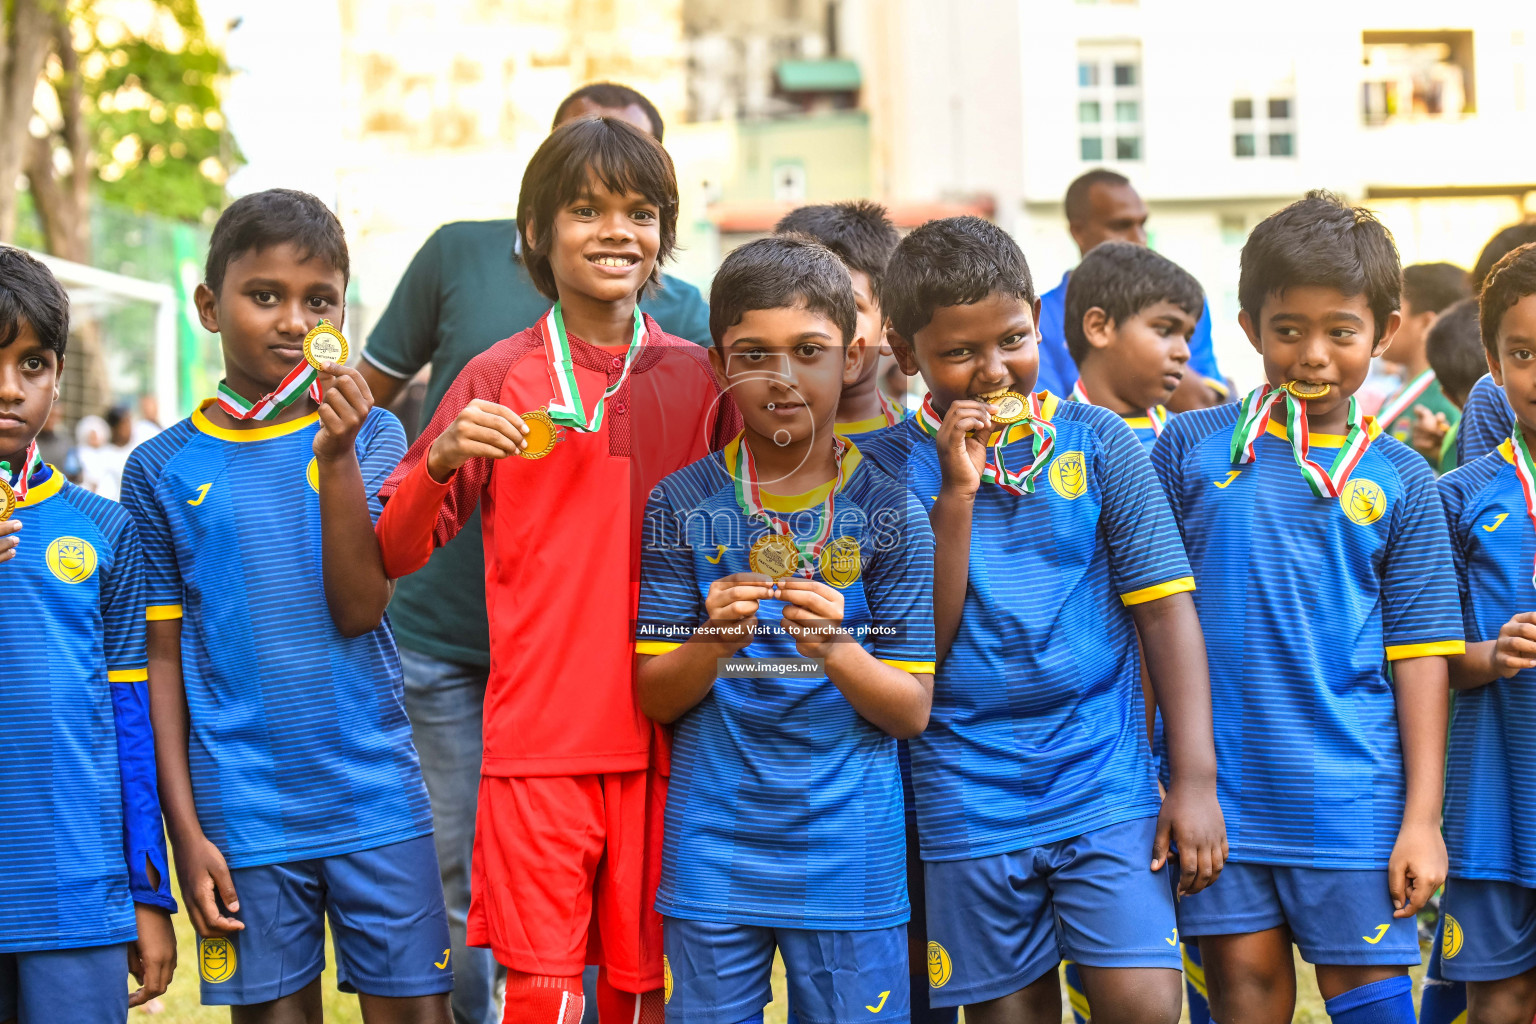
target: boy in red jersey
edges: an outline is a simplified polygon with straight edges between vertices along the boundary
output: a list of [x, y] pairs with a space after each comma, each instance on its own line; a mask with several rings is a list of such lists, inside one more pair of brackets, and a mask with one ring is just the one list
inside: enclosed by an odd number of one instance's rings
[[723, 401], [703, 349], [664, 333], [635, 306], [674, 246], [678, 196], [671, 160], [650, 136], [614, 118], [573, 121], [551, 134], [532, 159], [523, 179], [517, 217], [529, 276], [556, 304], [539, 324], [497, 344], [467, 365], [382, 493], [388, 502], [378, 529], [387, 574], [393, 579], [417, 569], [480, 508], [484, 534], [491, 660], [468, 938], [471, 945], [488, 945], [509, 971], [506, 1020], [512, 1024], [574, 1024], [582, 1014], [581, 968], [589, 961], [600, 964], [599, 1009], [611, 1022], [662, 1021], [660, 920], [652, 907], [659, 873], [666, 754], [664, 740], [636, 706], [631, 639], [639, 572], [640, 526], [649, 492], [661, 478], [716, 449], [739, 428], [734, 408]]

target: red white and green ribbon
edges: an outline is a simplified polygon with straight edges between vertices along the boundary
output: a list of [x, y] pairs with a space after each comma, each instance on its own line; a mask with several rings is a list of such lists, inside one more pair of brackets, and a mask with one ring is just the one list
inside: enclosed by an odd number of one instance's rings
[[1423, 371], [1408, 382], [1394, 395], [1387, 400], [1377, 413], [1377, 420], [1384, 428], [1389, 426], [1404, 413], [1411, 409], [1413, 405], [1437, 379], [1433, 368]]
[[643, 347], [646, 334], [643, 316], [637, 306], [634, 312], [633, 336], [623, 361], [622, 372], [604, 391], [589, 416], [586, 411], [574, 368], [571, 350], [560, 305], [557, 301], [543, 321], [543, 331], [549, 368], [554, 395], [546, 410], [557, 424], [585, 433], [597, 432], [605, 415], [606, 400], [622, 387]]
[[252, 403], [231, 389], [224, 380], [219, 383], [216, 399], [219, 405], [228, 415], [238, 420], [266, 421], [272, 419], [306, 394], [318, 404], [322, 397], [316, 370], [305, 360], [299, 363], [283, 380], [275, 390]]
[[[1519, 480], [1526, 505], [1528, 517], [1536, 527], [1536, 463], [1525, 440], [1523, 431], [1517, 424], [1511, 436], [1511, 446], [1514, 456], [1514, 467]], [[1533, 586], [1536, 586], [1536, 568], [1533, 568]]]
[[1311, 441], [1305, 403], [1283, 388], [1267, 389], [1263, 385], [1248, 394], [1240, 404], [1238, 424], [1234, 430], [1231, 449], [1231, 461], [1237, 465], [1254, 462], [1256, 441], [1267, 429], [1276, 403], [1284, 402], [1287, 432], [1295, 460], [1315, 496], [1333, 498], [1339, 497], [1351, 474], [1364, 456], [1371, 442], [1370, 417], [1361, 416], [1355, 397], [1350, 396], [1347, 417], [1348, 427], [1344, 442], [1330, 466], [1326, 469], [1310, 457]]
[[[1155, 437], [1159, 437], [1165, 428], [1168, 416], [1166, 410], [1163, 406], [1156, 406], [1145, 409], [1145, 413]], [[1090, 405], [1094, 404], [1087, 394], [1080, 378], [1073, 386], [1072, 390], [1071, 399], [1082, 404]]]
[[35, 439], [27, 447], [20, 470], [12, 472], [9, 462], [0, 462], [0, 474], [15, 495], [16, 500], [20, 502], [25, 499], [31, 478], [42, 465], [42, 459], [37, 450], [37, 443]]
[[904, 407], [898, 404], [887, 396], [877, 385], [876, 392], [880, 407], [880, 414], [884, 419], [887, 426], [895, 425], [903, 420], [905, 416]]
[[809, 578], [814, 576], [821, 550], [830, 539], [833, 529], [836, 496], [845, 483], [843, 463], [849, 444], [841, 437], [834, 434], [834, 456], [836, 467], [836, 478], [826, 497], [815, 510], [814, 525], [807, 538], [798, 537], [789, 523], [764, 506], [754, 458], [742, 432], [722, 452], [733, 483], [734, 493], [739, 506], [748, 517], [763, 523], [772, 531], [788, 538], [803, 555], [798, 574]]
[[[1035, 478], [1050, 464], [1055, 444], [1055, 427], [1043, 414], [1044, 391], [1028, 395], [1026, 417], [1003, 428], [996, 444], [990, 446], [981, 474], [982, 482], [996, 484], [1010, 493], [1021, 495], [1034, 492]], [[931, 393], [925, 395], [917, 416], [918, 428], [929, 437], [936, 437], [943, 422], [932, 405], [932, 397]], [[1017, 440], [1028, 435], [1032, 441], [1030, 462], [1013, 469], [1009, 468], [1008, 461], [1017, 455]], [[1010, 448], [1014, 449], [1014, 455], [1008, 455]]]

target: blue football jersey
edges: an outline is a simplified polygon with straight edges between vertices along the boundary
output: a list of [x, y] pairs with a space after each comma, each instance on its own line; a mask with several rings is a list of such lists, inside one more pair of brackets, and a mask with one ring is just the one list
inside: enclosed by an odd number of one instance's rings
[[[24, 524], [14, 559], [0, 565], [0, 611], [6, 626], [6, 665], [0, 683], [0, 815], [5, 824], [5, 868], [0, 873], [0, 953], [84, 947], [132, 941], [137, 934], [133, 903], [140, 902], [174, 910], [154, 768], [153, 736], [148, 717], [144, 574], [139, 540], [132, 519], [119, 505], [66, 482], [62, 474], [46, 465], [36, 472], [14, 516]], [[150, 864], [159, 878], [149, 885]]]
[[[675, 724], [658, 911], [678, 918], [816, 930], [853, 930], [889, 927], [908, 920], [903, 806], [895, 740], [859, 715], [825, 675], [812, 678], [724, 677]], [[874, 657], [915, 673], [933, 672], [932, 535], [925, 511], [899, 484], [864, 461], [852, 444], [843, 460], [844, 484], [834, 498], [833, 526], [816, 577], [843, 593], [844, 625]], [[646, 515], [637, 633], [637, 652], [657, 655], [677, 647], [705, 620], [704, 601], [712, 581], [750, 569], [749, 551], [768, 527], [746, 517], [736, 501], [730, 471], [740, 440], [665, 478], [652, 492]], [[769, 599], [759, 605], [757, 633], [737, 657], [801, 660], [791, 635], [781, 627], [784, 602]], [[813, 529], [811, 506], [823, 499], [830, 485], [798, 501], [765, 494], [762, 499], [803, 537]]]
[[[1104, 409], [1046, 396], [1042, 412], [1056, 426], [1054, 457], [1031, 494], [1017, 495], [983, 482], [973, 512], [969, 586], [956, 638], [936, 676], [933, 713], [927, 731], [910, 742], [922, 857], [931, 861], [977, 858], [1024, 849], [1157, 813], [1160, 804], [1147, 737], [1135, 624], [1128, 607], [1193, 588], [1176, 528], [1143, 448], [1120, 417]], [[938, 495], [941, 477], [934, 443], [911, 421], [866, 441], [865, 456], [902, 481], [929, 508]]]
[[[1506, 881], [1536, 888], [1536, 669], [1527, 669], [1479, 688], [1456, 692], [1448, 752], [1444, 829], [1452, 877]], [[1498, 449], [1440, 478], [1440, 489], [1449, 521], [1467, 642], [1495, 641], [1502, 626], [1518, 613], [1536, 610], [1536, 592], [1532, 580], [1536, 543], [1508, 439]]]
[[[237, 431], [217, 427], [200, 410], [134, 450], [124, 475], [123, 501], [137, 521], [146, 556], [149, 619], [182, 619], [182, 666], [190, 720], [189, 756], [199, 821], [233, 868], [359, 851], [427, 834], [433, 826], [403, 701], [403, 683], [398, 654], [387, 622], [365, 635], [345, 639], [334, 624], [325, 598], [317, 467], [312, 448], [319, 421], [315, 414], [272, 426]], [[393, 414], [374, 408], [355, 442], [374, 521], [382, 508], [376, 492], [405, 452], [404, 433]]]
[[[1300, 472], [1283, 426], [1275, 420], [1255, 442], [1253, 463], [1233, 464], [1230, 449], [1239, 408], [1231, 405], [1180, 414], [1168, 425], [1152, 456], [1180, 525], [1199, 588], [1195, 596], [1209, 657], [1220, 799], [1233, 861], [1340, 869], [1384, 869], [1400, 826], [1404, 799], [1404, 778], [1390, 660], [1459, 653], [1464, 645], [1444, 514], [1432, 472], [1422, 456], [1388, 436], [1376, 435], [1337, 499], [1316, 497]], [[1328, 466], [1343, 437], [1310, 434], [1316, 461]]]

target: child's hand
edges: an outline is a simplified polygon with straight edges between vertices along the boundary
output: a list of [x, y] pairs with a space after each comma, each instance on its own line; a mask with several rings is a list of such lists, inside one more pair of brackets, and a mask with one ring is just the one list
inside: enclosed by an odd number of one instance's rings
[[15, 553], [19, 542], [19, 531], [23, 528], [20, 520], [13, 518], [0, 522], [0, 564], [15, 558]]
[[1502, 678], [1510, 678], [1521, 670], [1536, 667], [1536, 613], [1527, 612], [1517, 614], [1502, 626], [1495, 642], [1493, 654], [1493, 666]]
[[129, 971], [141, 987], [130, 995], [129, 1007], [139, 1006], [163, 994], [171, 982], [177, 962], [176, 940], [169, 913], [160, 907], [135, 903], [137, 940], [129, 944], [127, 953]]
[[1222, 871], [1229, 850], [1223, 815], [1213, 786], [1181, 785], [1176, 779], [1164, 798], [1158, 820], [1150, 869], [1157, 872], [1169, 859], [1170, 844], [1177, 844], [1181, 872], [1177, 892], [1180, 897], [1198, 892], [1212, 884]]
[[373, 406], [371, 391], [358, 369], [328, 362], [317, 376], [324, 394], [319, 409], [320, 428], [313, 442], [314, 453], [318, 462], [333, 462], [350, 456], [355, 458], [355, 444], [357, 435]]
[[1429, 823], [1405, 824], [1400, 830], [1389, 861], [1389, 888], [1394, 907], [1394, 918], [1412, 917], [1422, 909], [1430, 897], [1444, 883], [1447, 872], [1447, 852], [1439, 826]]
[[1411, 447], [1438, 465], [1445, 437], [1451, 426], [1443, 413], [1433, 413], [1423, 405], [1415, 405], [1413, 410], [1415, 418], [1411, 436]]
[[772, 596], [772, 581], [766, 576], [753, 573], [737, 573], [712, 582], [705, 601], [709, 632], [708, 641], [723, 645], [733, 654], [751, 643], [757, 623], [756, 617], [760, 601]]
[[231, 914], [239, 911], [239, 900], [224, 856], [212, 842], [200, 835], [193, 842], [175, 845], [174, 861], [179, 873], [183, 900], [192, 923], [200, 937], [220, 936], [244, 929], [244, 923], [224, 913], [219, 906], [220, 901]]
[[844, 613], [844, 598], [841, 592], [820, 581], [792, 577], [779, 582], [777, 595], [785, 604], [782, 620], [784, 628], [794, 637], [797, 650], [804, 658], [827, 658], [834, 643], [848, 638], [841, 629]]
[[527, 426], [517, 414], [500, 405], [480, 399], [473, 399], [446, 430], [432, 443], [428, 455], [428, 473], [439, 483], [446, 482], [457, 469], [472, 458], [502, 459], [520, 452], [526, 448]]
[[990, 412], [996, 408], [978, 400], [959, 400], [950, 405], [935, 439], [942, 478], [942, 486], [963, 495], [974, 495], [980, 487], [982, 470], [986, 459], [985, 439], [990, 436], [991, 426]]

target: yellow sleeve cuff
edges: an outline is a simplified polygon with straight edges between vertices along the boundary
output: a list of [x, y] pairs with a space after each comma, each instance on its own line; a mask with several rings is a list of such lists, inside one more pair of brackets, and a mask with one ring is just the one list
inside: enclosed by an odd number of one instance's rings
[[1196, 588], [1193, 576], [1187, 576], [1121, 595], [1123, 606], [1132, 606], [1150, 602], [1178, 593], [1193, 592]]
[[146, 614], [147, 621], [159, 621], [181, 619], [183, 615], [182, 605], [160, 605], [147, 607]]
[[641, 655], [660, 655], [668, 653], [683, 645], [679, 643], [658, 641], [635, 641], [635, 653]]
[[900, 670], [915, 674], [934, 674], [936, 667], [934, 662], [905, 661], [886, 659], [878, 659], [884, 663]]
[[1465, 641], [1456, 640], [1393, 646], [1386, 646], [1386, 656], [1389, 661], [1394, 661], [1420, 657], [1461, 655], [1465, 653]]
[[109, 670], [107, 680], [111, 683], [130, 683], [147, 681], [148, 677], [147, 667], [138, 669], [116, 670]]

